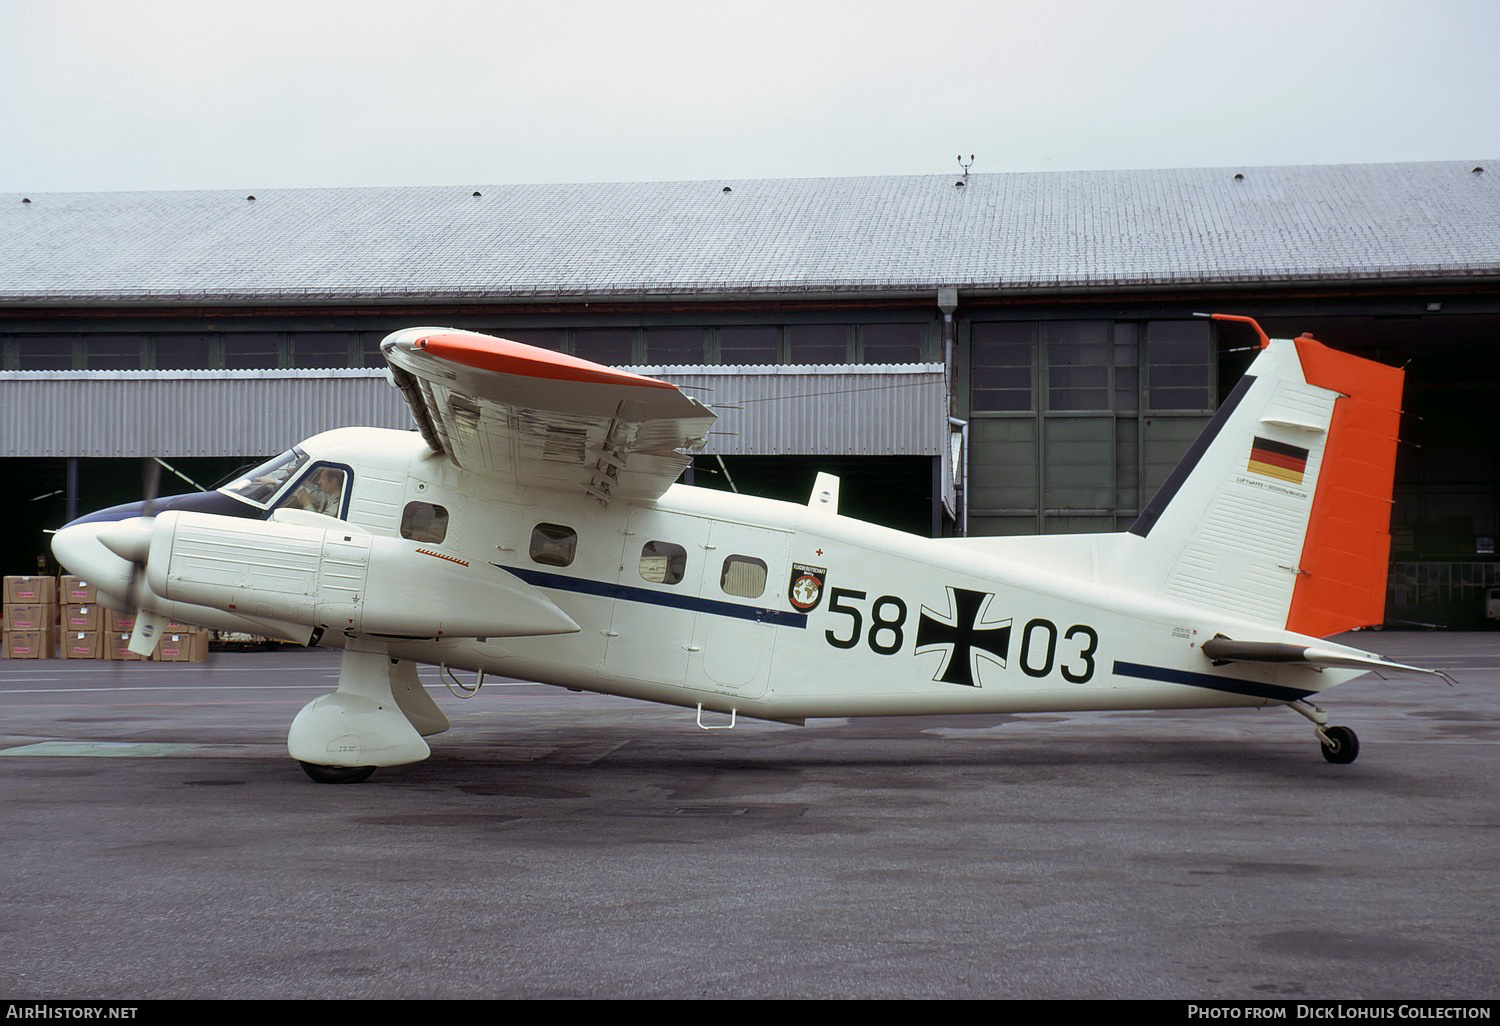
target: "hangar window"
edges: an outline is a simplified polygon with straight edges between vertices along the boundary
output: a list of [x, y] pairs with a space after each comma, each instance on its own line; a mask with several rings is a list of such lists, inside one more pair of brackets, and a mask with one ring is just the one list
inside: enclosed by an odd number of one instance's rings
[[563, 567], [571, 565], [575, 558], [577, 546], [577, 532], [567, 526], [545, 523], [540, 523], [533, 528], [530, 546], [530, 556], [533, 561], [540, 564]]
[[205, 334], [172, 334], [153, 336], [152, 343], [154, 354], [151, 365], [157, 369], [208, 369], [214, 366], [212, 337]]
[[786, 361], [791, 364], [844, 364], [849, 362], [848, 345], [849, 329], [844, 324], [830, 325], [794, 325], [786, 327]]
[[336, 332], [300, 332], [291, 334], [291, 366], [299, 368], [340, 368], [350, 366], [351, 340], [357, 338], [352, 333]]
[[1210, 411], [1214, 404], [1212, 394], [1216, 356], [1209, 321], [1156, 321], [1147, 323], [1146, 371], [1149, 409]]
[[85, 364], [88, 369], [141, 369], [143, 365], [144, 337], [139, 335], [99, 335], [85, 337]]
[[676, 584], [682, 580], [685, 572], [686, 558], [686, 551], [682, 546], [662, 541], [649, 541], [642, 549], [639, 566], [640, 577], [649, 583]]
[[400, 533], [403, 538], [419, 542], [440, 543], [445, 540], [449, 519], [448, 512], [444, 506], [423, 502], [410, 502], [405, 506], [400, 527]]
[[1032, 386], [1034, 349], [1033, 325], [1029, 323], [982, 322], [971, 325], [971, 384], [972, 406], [975, 411], [990, 412], [1020, 412], [1033, 410]]
[[16, 337], [14, 344], [16, 355], [13, 368], [21, 370], [65, 370], [74, 368], [74, 337], [70, 335], [51, 336], [47, 335], [23, 335]]
[[228, 369], [263, 369], [276, 368], [281, 365], [280, 335], [275, 333], [236, 333], [224, 335], [222, 340], [224, 367]]
[[780, 329], [775, 326], [726, 326], [720, 329], [720, 363], [735, 365], [760, 365], [777, 363], [780, 346]]
[[721, 576], [721, 589], [727, 594], [739, 597], [758, 598], [764, 593], [768, 572], [767, 563], [753, 557], [738, 555], [730, 555], [725, 559]]
[[1111, 395], [1110, 377], [1113, 354], [1112, 324], [1105, 321], [1061, 321], [1047, 325], [1048, 408], [1053, 411], [1109, 410]]
[[704, 331], [700, 328], [653, 327], [645, 329], [646, 363], [662, 365], [696, 365], [704, 362]]
[[864, 362], [873, 364], [914, 363], [920, 361], [923, 338], [923, 324], [867, 324], [860, 327], [860, 338]]

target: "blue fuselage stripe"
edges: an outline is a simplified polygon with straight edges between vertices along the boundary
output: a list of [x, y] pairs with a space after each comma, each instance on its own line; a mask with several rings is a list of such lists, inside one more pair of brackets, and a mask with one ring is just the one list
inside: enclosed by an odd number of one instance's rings
[[648, 589], [634, 586], [573, 577], [535, 569], [492, 564], [537, 587], [561, 590], [607, 598], [641, 603], [799, 628], [806, 628], [807, 614], [771, 609]]
[[1300, 700], [1317, 692], [1263, 683], [1194, 672], [1120, 661], [1115, 661], [1114, 668], [1115, 675], [1197, 687], [1271, 700], [1288, 702]]

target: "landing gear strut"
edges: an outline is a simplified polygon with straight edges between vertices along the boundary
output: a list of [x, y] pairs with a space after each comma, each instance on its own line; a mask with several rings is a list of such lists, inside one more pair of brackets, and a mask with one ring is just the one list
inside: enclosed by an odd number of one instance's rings
[[1359, 751], [1359, 741], [1354, 731], [1347, 727], [1327, 725], [1327, 714], [1317, 706], [1313, 706], [1301, 701], [1288, 702], [1288, 706], [1314, 723], [1322, 754], [1326, 761], [1333, 764], [1350, 764], [1357, 758]]
[[421, 686], [413, 662], [391, 658], [386, 645], [362, 640], [348, 642], [341, 658], [338, 689], [307, 704], [292, 722], [288, 737], [289, 754], [298, 761], [311, 779], [320, 783], [358, 783], [368, 779], [377, 767], [407, 764], [426, 758], [431, 752], [423, 737], [447, 730], [450, 723]]

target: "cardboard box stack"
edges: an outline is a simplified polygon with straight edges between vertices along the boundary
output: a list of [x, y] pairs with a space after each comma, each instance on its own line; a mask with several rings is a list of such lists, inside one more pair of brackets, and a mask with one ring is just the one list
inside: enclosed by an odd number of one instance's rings
[[5, 576], [3, 582], [3, 653], [5, 658], [52, 658], [58, 639], [57, 579], [47, 576]]
[[[26, 658], [101, 659], [121, 661], [138, 661], [143, 658], [128, 650], [135, 617], [97, 605], [97, 592], [88, 582], [68, 574], [61, 578], [8, 576], [4, 578], [4, 658]], [[179, 623], [167, 624], [152, 659], [158, 661], [201, 661], [207, 659], [209, 631]]]
[[97, 605], [97, 590], [85, 580], [72, 575], [65, 575], [60, 578], [59, 587], [60, 602], [61, 658], [99, 658], [101, 650], [100, 632], [104, 629], [107, 611]]

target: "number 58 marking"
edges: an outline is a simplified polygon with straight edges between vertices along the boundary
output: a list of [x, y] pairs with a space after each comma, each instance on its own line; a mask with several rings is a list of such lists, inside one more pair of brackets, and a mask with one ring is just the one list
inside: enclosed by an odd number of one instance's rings
[[[866, 640], [869, 648], [878, 654], [889, 655], [899, 651], [904, 643], [903, 627], [907, 614], [907, 605], [899, 597], [887, 595], [875, 599], [871, 607], [871, 623]], [[843, 600], [864, 600], [867, 593], [850, 589], [834, 588], [831, 593], [829, 612], [850, 616], [852, 620], [848, 637], [841, 638], [832, 630], [825, 631], [825, 637], [830, 644], [841, 649], [851, 649], [860, 642], [863, 629], [863, 615], [858, 607]]]

